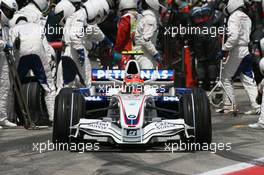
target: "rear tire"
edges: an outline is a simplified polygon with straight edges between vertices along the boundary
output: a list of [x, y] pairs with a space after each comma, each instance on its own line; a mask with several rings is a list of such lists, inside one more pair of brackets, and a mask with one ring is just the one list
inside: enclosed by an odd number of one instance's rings
[[[50, 123], [49, 118], [45, 101], [45, 91], [42, 87], [38, 82], [28, 82], [30, 83], [23, 84], [22, 87], [22, 91], [24, 95], [25, 99], [25, 101], [27, 104], [31, 115], [31, 119], [34, 124], [38, 126], [51, 126], [51, 121]], [[17, 116], [22, 117], [22, 113], [21, 113], [20, 109], [17, 109]], [[19, 120], [23, 123], [24, 118], [19, 118]], [[17, 104], [17, 100], [15, 97], [15, 104]]]
[[32, 82], [22, 86], [23, 91], [26, 95], [26, 100], [28, 104], [32, 119], [33, 123], [38, 126], [46, 126], [46, 125], [50, 126], [51, 124], [50, 120], [49, 122], [49, 117], [45, 101], [45, 91], [42, 87], [38, 82]]
[[71, 131], [70, 127], [75, 125], [79, 123], [80, 118], [84, 117], [85, 113], [85, 100], [82, 94], [74, 93], [72, 88], [65, 88], [60, 91], [60, 92], [55, 101], [55, 112], [54, 116], [53, 133], [53, 142], [56, 143], [69, 143], [70, 139], [69, 140], [69, 135], [72, 134]]
[[204, 90], [200, 89], [195, 89], [194, 88], [193, 93], [188, 93], [184, 94], [182, 98], [183, 106], [184, 119], [186, 124], [190, 126], [195, 128], [194, 132], [193, 133], [189, 132], [195, 136], [195, 139], [191, 141], [197, 143], [198, 143], [202, 146], [204, 144], [210, 144], [212, 140], [212, 136], [211, 117], [210, 104], [207, 96]]

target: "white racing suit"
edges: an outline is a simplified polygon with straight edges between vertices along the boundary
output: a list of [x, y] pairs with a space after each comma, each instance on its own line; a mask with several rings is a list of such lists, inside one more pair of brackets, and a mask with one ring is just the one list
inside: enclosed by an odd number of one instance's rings
[[[29, 3], [29, 4], [22, 8], [14, 14], [14, 16], [9, 22], [10, 28], [14, 27], [16, 22], [18, 18], [22, 16], [27, 18], [27, 20], [29, 23], [33, 23], [41, 25], [44, 30], [44, 26], [45, 27], [47, 21], [47, 17], [44, 17], [42, 13], [33, 3]], [[45, 50], [50, 58], [48, 59], [52, 59], [51, 56], [54, 58], [56, 58], [56, 55], [54, 49], [48, 44], [49, 45], [45, 45]]]
[[154, 55], [158, 54], [158, 52], [156, 48], [156, 42], [158, 33], [158, 29], [157, 24], [158, 26], [158, 20], [157, 16], [153, 11], [149, 10], [145, 10], [139, 18], [135, 35], [134, 43], [135, 45], [133, 49], [136, 51], [143, 51], [144, 55], [137, 56], [135, 57], [139, 63], [141, 69], [151, 69], [156, 68], [157, 64], [153, 57], [154, 57]]
[[[229, 95], [235, 104], [236, 104], [235, 100], [234, 91], [232, 84], [232, 79], [237, 71], [243, 59], [250, 57], [248, 45], [250, 41], [251, 25], [251, 21], [249, 17], [243, 12], [238, 10], [233, 12], [229, 18], [228, 23], [228, 38], [226, 42], [223, 47], [223, 51], [229, 51], [229, 57], [227, 62], [224, 67], [223, 76], [223, 81]], [[252, 71], [252, 66], [250, 71], [247, 71], [247, 75], [243, 73], [239, 72], [241, 81], [249, 97], [253, 109], [258, 109], [260, 106], [256, 103], [257, 91], [257, 87], [256, 83], [254, 79], [254, 75]], [[226, 106], [230, 106], [230, 102], [226, 95], [224, 105]], [[250, 67], [250, 65], [247, 66]]]
[[261, 112], [260, 116], [258, 120], [258, 124], [259, 123], [264, 125], [264, 102], [263, 104], [264, 100], [264, 94], [263, 96], [264, 92], [264, 78], [259, 85], [258, 88], [259, 91], [262, 95], [262, 99]]
[[22, 8], [14, 14], [14, 17], [9, 21], [10, 27], [14, 27], [17, 19], [21, 16], [25, 16], [27, 18], [28, 22], [37, 23], [43, 26], [44, 27], [46, 23], [47, 18], [43, 16], [42, 12], [32, 3], [29, 3], [29, 4]]
[[5, 56], [5, 52], [4, 54], [3, 50], [8, 40], [8, 33], [9, 27], [4, 25], [0, 24], [0, 121], [2, 121], [7, 118], [10, 119], [14, 119], [14, 112], [13, 105], [14, 101], [13, 100], [13, 96], [10, 85], [9, 74], [9, 70], [7, 62]]
[[14, 48], [15, 58], [16, 58], [16, 62], [18, 73], [21, 79], [25, 78], [29, 71], [33, 71], [34, 76], [36, 77], [46, 92], [45, 97], [45, 101], [47, 106], [49, 117], [51, 121], [53, 120], [54, 104], [56, 92], [50, 66], [51, 58], [51, 54], [50, 56], [48, 51], [47, 53], [45, 48], [48, 48], [48, 43], [46, 39], [43, 26], [38, 24], [32, 23], [28, 23], [24, 22], [18, 24], [10, 30], [10, 36], [11, 42], [15, 45], [16, 38], [20, 39], [20, 48]]
[[[89, 58], [88, 57], [88, 50], [93, 49], [93, 43], [97, 43], [103, 40], [106, 37], [97, 25], [88, 25], [85, 19], [86, 14], [83, 8], [79, 10], [79, 11], [75, 12], [72, 16], [68, 18], [64, 27], [64, 34], [63, 38], [65, 46], [65, 50], [62, 54], [62, 58], [67, 57], [73, 60], [77, 68], [79, 75], [76, 75], [74, 81], [66, 79], [67, 75], [65, 74], [71, 74], [72, 72], [68, 72], [67, 69], [63, 70], [62, 60], [58, 65], [57, 78], [57, 83], [58, 92], [61, 88], [69, 86], [71, 87], [73, 86], [78, 87], [82, 86], [89, 87], [91, 83], [91, 70], [92, 70]], [[78, 50], [84, 50], [85, 56], [85, 60], [83, 65], [80, 64]], [[80, 81], [84, 81], [81, 83]]]

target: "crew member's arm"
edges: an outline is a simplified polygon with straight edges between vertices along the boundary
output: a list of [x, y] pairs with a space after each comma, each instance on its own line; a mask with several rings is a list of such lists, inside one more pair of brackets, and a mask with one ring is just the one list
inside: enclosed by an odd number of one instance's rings
[[227, 32], [228, 37], [226, 42], [223, 47], [224, 52], [225, 51], [229, 51], [236, 46], [237, 46], [238, 42], [239, 35], [241, 31], [241, 26], [240, 21], [241, 19], [235, 15], [232, 15], [229, 19], [228, 23]]
[[102, 31], [98, 26], [99, 25], [88, 25], [86, 31], [87, 38], [88, 36], [92, 41], [96, 42], [100, 42], [104, 40], [105, 36], [105, 35]]
[[118, 24], [118, 28], [117, 35], [115, 43], [114, 51], [120, 53], [123, 51], [124, 51], [125, 46], [128, 41], [129, 43], [130, 29], [130, 17], [128, 16], [124, 17], [122, 17], [119, 22]]
[[72, 18], [73, 20], [70, 29], [66, 32], [70, 32], [69, 34], [70, 36], [71, 44], [74, 49], [79, 50], [84, 49], [83, 40], [83, 38], [85, 34], [85, 28], [84, 28], [86, 21], [85, 23], [85, 18], [83, 14], [82, 16], [82, 10], [76, 12]]
[[143, 17], [146, 19], [142, 20], [144, 22], [140, 22], [139, 27], [144, 30], [142, 32], [141, 45], [153, 56], [157, 54], [158, 54], [158, 52], [155, 46], [155, 43], [151, 43], [153, 42], [151, 40], [157, 30], [157, 22], [155, 18], [153, 17]]

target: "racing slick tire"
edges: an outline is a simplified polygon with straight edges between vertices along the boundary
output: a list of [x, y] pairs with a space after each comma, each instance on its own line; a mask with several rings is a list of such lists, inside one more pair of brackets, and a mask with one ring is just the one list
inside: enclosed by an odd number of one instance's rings
[[[24, 93], [25, 101], [26, 101], [30, 111], [31, 117], [32, 122], [36, 125], [39, 126], [51, 126], [51, 121], [50, 123], [46, 105], [45, 102], [45, 91], [42, 87], [38, 82], [30, 81], [32, 82], [27, 83], [22, 85], [22, 92]], [[18, 116], [22, 116], [20, 109], [16, 109]], [[23, 122], [23, 118], [19, 118], [19, 122], [20, 120], [22, 124]], [[15, 96], [15, 104], [17, 104], [17, 100]], [[17, 106], [19, 105], [14, 105]]]
[[212, 140], [212, 133], [211, 118], [210, 103], [205, 91], [201, 89], [193, 89], [193, 92], [184, 94], [182, 98], [183, 106], [184, 119], [186, 124], [190, 126], [195, 128], [193, 133], [192, 134], [196, 137], [191, 141], [200, 144], [201, 146], [204, 144], [210, 144]]
[[70, 127], [75, 125], [79, 123], [80, 118], [85, 116], [85, 100], [82, 94], [74, 93], [73, 89], [69, 88], [63, 88], [57, 96], [55, 101], [55, 105], [53, 131], [53, 143], [69, 143], [70, 141], [70, 134], [73, 134]]

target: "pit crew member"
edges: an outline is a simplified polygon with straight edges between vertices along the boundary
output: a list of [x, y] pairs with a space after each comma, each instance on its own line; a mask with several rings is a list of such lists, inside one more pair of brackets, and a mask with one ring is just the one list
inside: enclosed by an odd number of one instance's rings
[[[250, 41], [251, 25], [251, 21], [249, 17], [243, 12], [244, 6], [244, 0], [230, 0], [225, 8], [225, 12], [229, 15], [228, 25], [228, 37], [223, 47], [223, 53], [229, 51], [229, 58], [227, 62], [224, 67], [223, 76], [223, 81], [228, 93], [232, 100], [234, 104], [236, 104], [235, 99], [234, 93], [234, 89], [232, 84], [232, 80], [238, 70], [238, 69], [241, 64], [245, 65], [245, 68], [251, 70], [243, 71], [248, 73], [246, 74], [239, 72], [241, 81], [249, 97], [252, 107], [256, 113], [259, 111], [260, 107], [255, 101], [257, 94], [257, 87], [252, 69], [252, 60], [251, 56], [249, 52], [249, 48], [248, 46]], [[223, 112], [225, 113], [232, 112], [233, 107], [231, 107], [231, 104], [226, 95], [224, 105], [222, 109], [217, 110], [217, 112]]]
[[93, 49], [97, 46], [97, 41], [111, 45], [109, 40], [105, 36], [99, 28], [97, 24], [102, 22], [107, 16], [109, 12], [109, 6], [106, 0], [94, 0], [86, 2], [81, 9], [75, 12], [71, 10], [75, 8], [72, 6], [64, 0], [57, 5], [55, 12], [56, 15], [62, 15], [61, 25], [64, 25], [65, 22], [64, 33], [64, 39], [65, 48], [62, 56], [71, 58], [74, 62], [77, 67], [80, 76], [77, 82], [68, 81], [64, 75], [63, 68], [61, 64], [59, 65], [57, 75], [57, 86], [58, 90], [66, 86], [74, 86], [89, 87], [91, 80], [91, 67], [90, 62], [88, 56], [88, 50]]
[[139, 20], [137, 25], [134, 42], [135, 46], [134, 45], [134, 50], [140, 50], [144, 52], [144, 55], [140, 55], [135, 57], [139, 63], [141, 69], [152, 69], [156, 67], [159, 63], [162, 63], [162, 58], [158, 51], [157, 52], [156, 46], [158, 31], [158, 25], [160, 17], [160, 16], [159, 12], [161, 8], [166, 8], [161, 5], [159, 1], [160, 0], [142, 0], [142, 15]]
[[9, 28], [8, 23], [10, 19], [12, 19], [13, 16], [18, 7], [16, 1], [14, 0], [1, 0], [0, 3], [0, 14], [1, 18], [0, 25], [0, 52], [1, 50], [0, 57], [0, 129], [4, 127], [16, 127], [17, 125], [13, 123], [11, 123], [8, 119], [12, 118], [13, 112], [14, 111], [12, 107], [13, 105], [12, 97], [12, 93], [10, 85], [9, 74], [9, 70], [7, 62], [3, 51], [7, 51], [12, 48], [11, 47], [9, 43], [8, 45], [8, 36], [9, 38], [8, 32]]
[[20, 77], [20, 80], [24, 79], [30, 70], [32, 70], [34, 74], [46, 92], [45, 96], [45, 100], [50, 120], [53, 121], [54, 103], [55, 99], [56, 91], [50, 67], [50, 62], [52, 62], [51, 58], [45, 50], [48, 46], [47, 47], [48, 43], [45, 35], [43, 26], [37, 23], [28, 22], [26, 17], [21, 16], [16, 20], [16, 24], [10, 31], [10, 39], [14, 46], [14, 50], [16, 61], [18, 73]]
[[[257, 99], [256, 99], [259, 104], [261, 104], [261, 112], [260, 116], [258, 120], [259, 121], [253, 124], [249, 124], [249, 127], [255, 129], [263, 129], [264, 131], [264, 105], [263, 101], [264, 103], [264, 98], [263, 94], [264, 90], [264, 78], [260, 84], [259, 84], [258, 88], [259, 92], [258, 90], [258, 95]], [[260, 71], [264, 76], [264, 58], [262, 58], [259, 64], [260, 70]]]
[[[119, 10], [122, 16], [121, 17], [118, 24], [118, 29], [114, 50], [115, 52], [120, 54], [123, 51], [133, 51], [133, 42], [135, 34], [137, 23], [138, 14], [137, 11], [137, 0], [121, 0], [119, 4]], [[130, 58], [126, 56], [122, 56], [122, 60], [119, 63], [119, 68], [121, 69], [125, 69], [126, 64], [129, 59]]]

